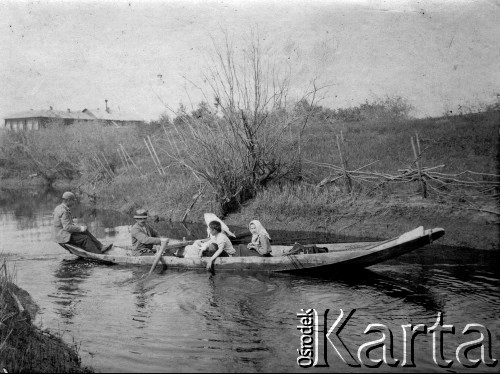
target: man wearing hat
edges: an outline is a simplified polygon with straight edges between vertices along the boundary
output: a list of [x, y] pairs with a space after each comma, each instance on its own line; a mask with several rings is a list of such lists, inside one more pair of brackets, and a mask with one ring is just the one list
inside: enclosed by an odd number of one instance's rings
[[134, 254], [139, 255], [150, 255], [155, 253], [153, 246], [156, 245], [160, 245], [162, 241], [168, 240], [165, 238], [160, 238], [158, 233], [146, 222], [148, 217], [148, 211], [144, 209], [138, 209], [134, 216], [136, 223], [132, 227], [131, 231], [132, 243]]
[[71, 192], [65, 192], [62, 196], [63, 202], [54, 209], [54, 228], [55, 240], [59, 243], [67, 243], [72, 244], [81, 248], [88, 252], [97, 253], [103, 253], [112, 248], [113, 244], [105, 246], [88, 231], [87, 226], [79, 226], [74, 223], [70, 208], [74, 207], [76, 200], [75, 195]]

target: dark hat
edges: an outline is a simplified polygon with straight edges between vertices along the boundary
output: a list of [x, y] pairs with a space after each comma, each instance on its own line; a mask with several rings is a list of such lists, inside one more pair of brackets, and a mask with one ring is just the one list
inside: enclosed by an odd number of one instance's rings
[[135, 219], [141, 219], [148, 218], [148, 211], [144, 209], [138, 209], [137, 208], [136, 213], [134, 216]]
[[65, 192], [64, 192], [62, 196], [62, 199], [67, 200], [71, 199], [75, 199], [76, 198], [74, 194], [71, 192], [67, 192], [69, 191]]

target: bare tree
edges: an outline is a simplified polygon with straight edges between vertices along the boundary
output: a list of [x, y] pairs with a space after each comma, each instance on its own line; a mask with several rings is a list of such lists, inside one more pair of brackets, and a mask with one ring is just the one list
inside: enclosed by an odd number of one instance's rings
[[[313, 79], [310, 89], [295, 100], [291, 99], [291, 70], [285, 66], [281, 68], [272, 62], [272, 52], [265, 49], [256, 35], [252, 35], [248, 44], [244, 49], [236, 49], [225, 32], [221, 45], [212, 37], [213, 49], [204, 77], [205, 86], [202, 90], [206, 100], [195, 114], [181, 113], [174, 122], [174, 129], [166, 151], [169, 156], [192, 171], [195, 175], [214, 189], [223, 214], [233, 211], [243, 202], [253, 197], [261, 187], [272, 181], [299, 177], [300, 139], [309, 119], [309, 109], [317, 98], [317, 93], [320, 89]], [[308, 102], [311, 106], [304, 106], [303, 102]], [[212, 106], [206, 103], [213, 101]]]

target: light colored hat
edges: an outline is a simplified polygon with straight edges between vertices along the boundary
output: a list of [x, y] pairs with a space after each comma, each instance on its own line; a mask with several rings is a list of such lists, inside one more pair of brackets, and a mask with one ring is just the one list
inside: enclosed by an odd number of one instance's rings
[[75, 195], [71, 192], [67, 191], [68, 192], [64, 192], [62, 196], [62, 199], [67, 200], [72, 199], [76, 199]]
[[138, 209], [137, 208], [136, 213], [134, 216], [135, 219], [141, 219], [148, 218], [148, 211], [145, 209]]
[[207, 225], [208, 226], [210, 222], [215, 221], [217, 221], [221, 223], [221, 227], [222, 231], [225, 231], [228, 236], [236, 237], [235, 234], [230, 231], [227, 225], [214, 214], [212, 213], [204, 213], [204, 218]]

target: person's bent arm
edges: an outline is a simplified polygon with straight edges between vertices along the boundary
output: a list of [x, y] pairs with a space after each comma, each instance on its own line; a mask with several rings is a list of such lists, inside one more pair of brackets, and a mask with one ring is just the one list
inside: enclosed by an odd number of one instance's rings
[[259, 249], [258, 247], [258, 250], [261, 255], [265, 255], [266, 254], [271, 253], [272, 249], [271, 248], [271, 244], [269, 238], [265, 235], [260, 235], [260, 243], [261, 245]]
[[161, 244], [161, 239], [158, 237], [152, 237], [147, 235], [143, 232], [139, 230], [134, 230], [133, 229], [132, 234], [136, 240], [142, 244], [146, 244], [146, 245], [150, 244], [154, 244], [158, 245]]
[[63, 211], [61, 217], [61, 223], [64, 230], [71, 233], [78, 232], [83, 232], [82, 227], [85, 227], [83, 226], [75, 225], [72, 220], [69, 212], [67, 211]]
[[208, 238], [204, 238], [206, 239], [199, 239], [194, 242], [194, 244], [201, 245], [202, 243], [206, 243], [210, 241], [212, 239]]
[[223, 250], [223, 248], [221, 247], [219, 247], [216, 252], [215, 252], [207, 263], [207, 267], [206, 265], [207, 270], [210, 270], [212, 266], [213, 261], [217, 258], [219, 257]]

